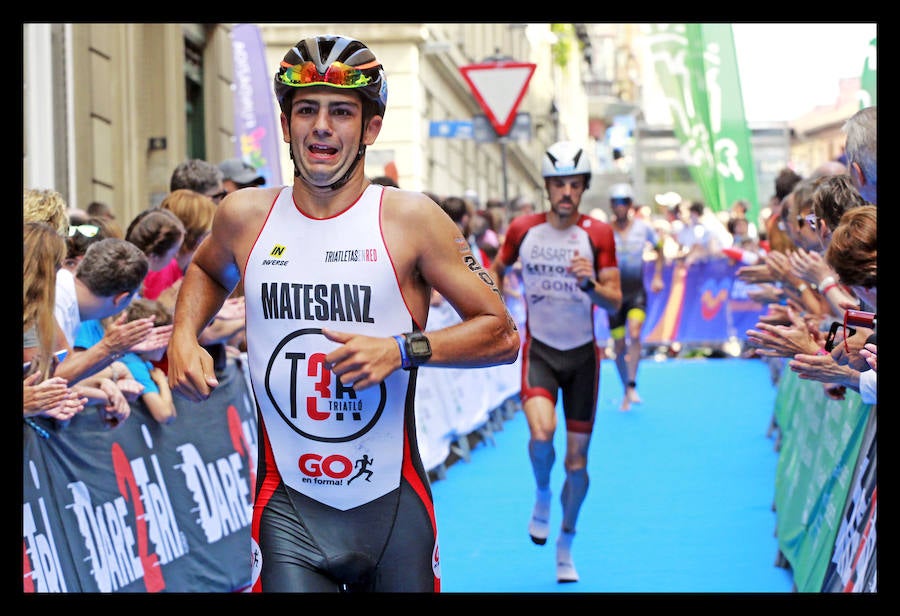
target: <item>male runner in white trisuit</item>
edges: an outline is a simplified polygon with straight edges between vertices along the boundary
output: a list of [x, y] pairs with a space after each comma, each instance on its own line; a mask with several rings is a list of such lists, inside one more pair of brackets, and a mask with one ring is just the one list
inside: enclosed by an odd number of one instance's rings
[[551, 145], [542, 157], [541, 169], [550, 203], [550, 211], [515, 217], [508, 227], [504, 243], [490, 268], [493, 276], [501, 281], [505, 268], [521, 260], [526, 308], [526, 335], [523, 348], [521, 396], [530, 431], [528, 449], [537, 488], [536, 500], [528, 531], [534, 544], [544, 545], [548, 536], [551, 492], [550, 475], [555, 458], [553, 439], [557, 421], [556, 404], [561, 390], [566, 429], [565, 479], [561, 495], [563, 518], [557, 544], [557, 581], [574, 583], [579, 579], [571, 555], [571, 545], [575, 532], [576, 521], [588, 488], [587, 452], [594, 423], [600, 375], [601, 348], [595, 336], [593, 312], [595, 305], [612, 313], [619, 308], [622, 300], [613, 233], [610, 225], [577, 211], [592, 174], [585, 150], [573, 143], [562, 141]]
[[[254, 592], [332, 592], [344, 590], [439, 592], [440, 566], [435, 517], [428, 479], [417, 448], [414, 407], [417, 366], [479, 367], [514, 362], [519, 348], [519, 336], [495, 283], [475, 260], [466, 240], [442, 209], [423, 194], [371, 184], [364, 174], [364, 151], [378, 136], [385, 112], [387, 86], [382, 65], [361, 41], [331, 34], [303, 39], [288, 51], [275, 77], [275, 93], [282, 110], [282, 131], [296, 169], [293, 187], [245, 188], [229, 194], [218, 206], [210, 237], [200, 245], [186, 273], [175, 311], [175, 326], [168, 352], [171, 388], [191, 400], [203, 400], [217, 384], [211, 358], [195, 339], [242, 277], [245, 291], [249, 369], [259, 415], [260, 453], [252, 529]], [[424, 335], [432, 286], [456, 308], [463, 322]], [[351, 483], [355, 467], [365, 471], [364, 478]]]
[[638, 404], [642, 402], [637, 390], [637, 374], [642, 352], [642, 334], [646, 317], [648, 297], [644, 281], [644, 254], [649, 244], [656, 252], [654, 270], [650, 285], [651, 292], [658, 293], [664, 286], [662, 275], [664, 260], [661, 238], [647, 221], [634, 216], [633, 190], [630, 184], [621, 183], [610, 186], [610, 203], [614, 217], [611, 222], [614, 232], [623, 299], [621, 307], [607, 316], [610, 335], [614, 341], [615, 362], [624, 390], [620, 411], [629, 411], [632, 403]]

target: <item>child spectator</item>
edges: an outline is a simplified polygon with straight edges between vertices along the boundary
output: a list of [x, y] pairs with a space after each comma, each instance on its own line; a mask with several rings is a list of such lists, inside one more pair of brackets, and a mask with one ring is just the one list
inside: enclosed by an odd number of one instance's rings
[[[157, 422], [164, 425], [172, 424], [176, 418], [176, 411], [166, 373], [152, 362], [159, 362], [165, 353], [165, 346], [154, 350], [139, 352], [130, 352], [124, 355], [121, 360], [128, 368], [133, 379], [143, 386], [143, 391], [137, 397]], [[155, 326], [171, 325], [172, 315], [159, 300], [150, 300], [143, 298], [135, 298], [127, 309], [127, 321], [153, 316]]]
[[[140, 249], [147, 256], [149, 273], [162, 271], [173, 260], [183, 244], [185, 237], [185, 228], [180, 219], [169, 211], [158, 208], [152, 208], [143, 211], [134, 218], [129, 225], [126, 234], [126, 240]], [[142, 296], [147, 296], [145, 277], [141, 292]]]

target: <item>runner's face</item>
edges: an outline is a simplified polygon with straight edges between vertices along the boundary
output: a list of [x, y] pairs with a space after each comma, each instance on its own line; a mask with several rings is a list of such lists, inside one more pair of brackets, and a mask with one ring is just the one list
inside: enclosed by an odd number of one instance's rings
[[585, 178], [582, 174], [556, 177], [546, 178], [546, 186], [552, 211], [563, 218], [576, 214], [585, 188]]
[[341, 178], [356, 158], [359, 148], [363, 118], [360, 98], [355, 92], [326, 87], [299, 88], [294, 94], [290, 117], [282, 117], [283, 140], [290, 144], [296, 166], [303, 180], [318, 187], [325, 187]]
[[620, 221], [624, 221], [628, 219], [630, 210], [630, 204], [619, 200], [612, 200], [611, 203], [613, 214], [616, 220]]

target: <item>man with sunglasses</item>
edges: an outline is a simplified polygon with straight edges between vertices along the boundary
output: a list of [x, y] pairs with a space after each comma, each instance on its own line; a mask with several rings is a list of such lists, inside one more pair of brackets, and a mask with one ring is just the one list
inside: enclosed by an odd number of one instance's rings
[[254, 186], [261, 186], [266, 183], [266, 178], [257, 171], [255, 167], [246, 161], [240, 158], [230, 158], [219, 163], [218, 167], [222, 171], [223, 177], [223, 186], [226, 193], [230, 193], [242, 188]]
[[788, 205], [788, 231], [796, 246], [807, 251], [822, 251], [823, 247], [817, 230], [816, 219], [813, 207], [813, 196], [816, 184], [816, 178], [809, 178], [800, 182], [792, 192], [792, 197]]
[[853, 184], [851, 177], [845, 173], [819, 176], [814, 181], [811, 197], [812, 211], [804, 216], [803, 220], [816, 235], [819, 243], [808, 250], [796, 250], [790, 254], [791, 265], [794, 271], [811, 285], [816, 287], [830, 305], [832, 313], [839, 321], [842, 317], [846, 306], [856, 301], [854, 295], [837, 282], [835, 271], [824, 261], [824, 254], [831, 240], [832, 233], [839, 223], [841, 217], [845, 211], [865, 204], [865, 201]]
[[[210, 236], [201, 244], [188, 268], [175, 309], [175, 327], [169, 347], [169, 379], [174, 391], [192, 401], [204, 400], [218, 384], [209, 355], [197, 344], [197, 335], [242, 278], [245, 290], [249, 368], [259, 415], [260, 451], [252, 527], [252, 584], [255, 592], [334, 592], [338, 591], [439, 592], [440, 566], [435, 517], [428, 479], [416, 443], [414, 398], [418, 367], [424, 364], [454, 367], [480, 367], [516, 361], [520, 336], [494, 282], [475, 259], [465, 239], [439, 206], [423, 194], [372, 184], [364, 174], [365, 150], [378, 138], [385, 112], [387, 89], [384, 70], [372, 51], [359, 40], [332, 35], [303, 39], [288, 51], [274, 79], [284, 139], [294, 166], [293, 186], [249, 188], [229, 194], [218, 206]], [[461, 323], [425, 333], [432, 287], [442, 294], [460, 313]], [[350, 484], [351, 476], [364, 465], [372, 474]]]
[[188, 159], [179, 164], [173, 171], [170, 180], [170, 191], [181, 189], [190, 189], [210, 197], [217, 205], [228, 193], [224, 184], [224, 174], [218, 166], [201, 159]]

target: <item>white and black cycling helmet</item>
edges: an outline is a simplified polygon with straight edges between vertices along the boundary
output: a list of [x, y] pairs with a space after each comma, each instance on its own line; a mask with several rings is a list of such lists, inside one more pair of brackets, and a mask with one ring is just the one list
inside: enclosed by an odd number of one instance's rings
[[633, 190], [631, 185], [627, 183], [618, 183], [612, 185], [609, 190], [609, 196], [611, 204], [631, 204], [633, 201]]
[[[274, 91], [280, 108], [286, 116], [290, 118], [290, 103], [297, 88], [316, 86], [325, 86], [342, 89], [353, 89], [361, 95], [363, 107], [363, 123], [358, 151], [355, 159], [342, 177], [329, 186], [333, 191], [346, 183], [364, 155], [366, 147], [361, 138], [367, 123], [375, 115], [384, 116], [387, 102], [387, 85], [383, 67], [374, 54], [365, 44], [357, 40], [339, 35], [320, 35], [301, 40], [286, 53], [274, 78]], [[294, 165], [294, 176], [301, 175], [289, 144], [289, 153]]]
[[367, 111], [366, 116], [377, 115], [385, 116], [387, 97], [387, 85], [383, 67], [374, 54], [365, 44], [357, 40], [339, 35], [320, 35], [301, 40], [287, 52], [274, 78], [275, 95], [283, 112], [291, 97], [287, 96], [298, 88], [313, 86], [327, 86], [344, 89], [355, 89], [361, 94]]
[[542, 157], [541, 172], [544, 178], [584, 174], [585, 178], [585, 189], [589, 186], [591, 175], [591, 170], [587, 152], [581, 147], [572, 142], [566, 141], [560, 141], [550, 146]]

